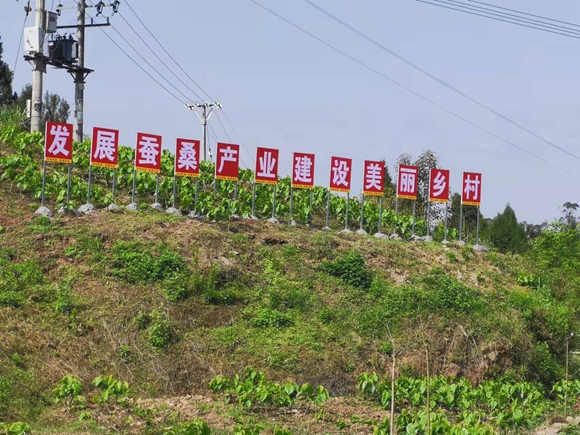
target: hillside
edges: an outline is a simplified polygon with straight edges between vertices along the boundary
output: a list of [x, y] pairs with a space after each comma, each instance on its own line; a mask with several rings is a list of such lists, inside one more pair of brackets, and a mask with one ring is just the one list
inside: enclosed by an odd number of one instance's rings
[[[38, 205], [25, 189], [23, 194], [5, 179], [0, 188], [0, 422], [27, 422], [35, 433], [205, 433], [182, 424], [202, 417], [215, 433], [258, 433], [255, 424], [264, 424], [263, 433], [389, 433], [382, 423], [389, 414], [391, 364], [395, 355], [397, 386], [395, 414], [400, 433], [425, 433], [426, 375], [432, 380], [432, 404], [428, 407], [436, 433], [523, 433], [573, 408], [580, 383], [574, 380], [564, 406], [562, 380], [565, 375], [566, 341], [578, 322], [578, 231], [560, 230], [541, 237], [526, 257], [476, 253], [471, 247], [388, 240], [305, 227], [245, 220], [215, 222], [173, 217], [146, 207], [136, 213], [98, 211], [88, 216], [59, 216], [52, 220], [32, 215]], [[83, 392], [61, 383], [62, 400], [56, 404], [53, 390], [67, 374], [81, 380]], [[110, 375], [123, 382], [106, 389], [107, 381], [91, 385], [95, 377]], [[242, 374], [247, 366], [264, 373], [264, 377], [248, 369], [240, 384], [230, 377]], [[299, 394], [292, 389], [306, 383], [314, 387]], [[297, 382], [281, 390], [270, 382]], [[569, 372], [574, 379], [578, 365], [572, 358]], [[15, 154], [3, 147], [4, 162]]]

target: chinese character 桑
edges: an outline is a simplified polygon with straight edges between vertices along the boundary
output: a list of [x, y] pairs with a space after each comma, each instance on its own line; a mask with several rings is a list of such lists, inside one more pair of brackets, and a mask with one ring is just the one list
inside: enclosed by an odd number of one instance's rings
[[192, 170], [196, 170], [198, 166], [197, 155], [196, 157], [195, 143], [191, 142], [182, 142], [182, 146], [179, 151], [178, 161], [177, 161], [179, 169], [184, 169], [187, 171]]

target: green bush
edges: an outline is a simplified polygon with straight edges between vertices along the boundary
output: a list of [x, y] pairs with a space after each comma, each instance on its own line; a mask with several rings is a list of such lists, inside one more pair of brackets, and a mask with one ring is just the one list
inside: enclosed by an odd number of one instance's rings
[[319, 269], [324, 272], [341, 279], [347, 284], [360, 289], [368, 289], [370, 286], [372, 281], [372, 277], [367, 267], [364, 257], [359, 253], [350, 250], [344, 257], [333, 261], [325, 261], [320, 264]]
[[166, 430], [163, 435], [211, 435], [211, 431], [210, 428], [204, 420], [200, 419], [194, 419], [193, 421], [176, 425], [170, 429]]
[[279, 311], [275, 309], [261, 308], [252, 313], [252, 315], [249, 321], [252, 326], [259, 328], [275, 328], [279, 329], [293, 325], [294, 321], [290, 315]]
[[455, 278], [448, 275], [441, 269], [436, 268], [425, 275], [421, 280], [426, 289], [431, 292], [430, 299], [432, 308], [453, 311], [459, 313], [468, 313], [473, 309], [481, 295], [481, 293], [475, 290], [469, 288]]
[[169, 346], [175, 339], [175, 334], [170, 323], [165, 314], [159, 311], [154, 311], [151, 317], [151, 321], [148, 338], [149, 344], [156, 349], [163, 350]]
[[143, 284], [156, 282], [165, 280], [185, 272], [188, 270], [187, 266], [183, 258], [162, 245], [155, 253], [151, 251], [141, 243], [120, 241], [115, 244], [112, 251], [113, 275], [131, 284]]

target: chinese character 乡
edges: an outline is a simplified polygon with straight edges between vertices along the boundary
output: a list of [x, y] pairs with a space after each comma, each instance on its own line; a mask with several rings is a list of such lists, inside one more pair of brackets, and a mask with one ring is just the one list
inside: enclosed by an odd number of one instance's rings
[[106, 159], [112, 162], [114, 161], [114, 156], [116, 148], [116, 135], [114, 132], [102, 131], [97, 131], [96, 146], [95, 152], [93, 156], [96, 159], [101, 160]]
[[220, 153], [222, 154], [221, 159], [218, 155], [218, 159], [220, 160], [219, 170], [218, 168], [218, 173], [222, 173], [224, 166], [225, 161], [230, 162], [237, 162], [237, 158], [236, 157], [238, 153], [238, 151], [234, 149], [233, 150], [230, 146], [226, 146], [228, 147], [224, 149], [220, 149]]
[[377, 163], [373, 163], [375, 164], [370, 164], [367, 168], [365, 176], [365, 189], [369, 190], [372, 189], [380, 190], [383, 188], [380, 186], [381, 178], [381, 166]]
[[178, 169], [192, 170], [196, 170], [198, 166], [197, 155], [196, 157], [195, 143], [187, 142], [183, 142], [181, 147], [179, 151], [178, 162]]
[[295, 174], [295, 180], [299, 182], [308, 183], [312, 183], [313, 179], [312, 178], [312, 172], [311, 172], [313, 164], [311, 158], [307, 156], [301, 156], [295, 158], [295, 164], [294, 168]]
[[49, 153], [53, 155], [62, 154], [65, 156], [69, 156], [69, 152], [66, 148], [67, 138], [71, 135], [67, 127], [60, 125], [52, 125], [50, 135], [53, 136], [53, 141], [50, 148], [48, 150]]
[[348, 187], [348, 183], [347, 178], [350, 169], [346, 161], [342, 160], [335, 160], [332, 168], [333, 176], [333, 184], [336, 186], [343, 185]]
[[442, 172], [438, 172], [433, 181], [433, 196], [436, 197], [440, 196], [444, 191], [446, 187], [447, 184], [446, 179]]
[[407, 193], [411, 193], [411, 194], [415, 193], [416, 170], [411, 169], [401, 168], [401, 192]]
[[157, 138], [149, 136], [142, 136], [142, 137], [139, 143], [139, 164], [146, 165], [151, 165], [155, 166], [157, 162], [156, 161], [157, 156], [160, 154], [159, 149], [161, 144], [157, 143]]
[[260, 171], [258, 172], [258, 176], [262, 177], [271, 178], [275, 178], [275, 174], [273, 173], [276, 162], [276, 158], [273, 158], [272, 152], [266, 151], [263, 156], [260, 157], [259, 160]]
[[[472, 180], [470, 175], [467, 175], [467, 177], [464, 181], [465, 184], [464, 191], [465, 194], [467, 199], [478, 200], [478, 195], [480, 180], [479, 181], [479, 176], [476, 175], [474, 179]], [[473, 193], [473, 197], [471, 198], [470, 199], [471, 193]]]

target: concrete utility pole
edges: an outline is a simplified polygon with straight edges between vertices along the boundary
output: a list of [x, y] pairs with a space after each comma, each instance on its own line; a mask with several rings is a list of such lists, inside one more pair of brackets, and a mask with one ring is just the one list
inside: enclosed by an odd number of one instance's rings
[[[208, 121], [212, 114], [215, 108], [221, 109], [222, 105], [217, 101], [213, 103], [206, 102], [202, 103], [195, 102], [194, 104], [185, 103], [185, 106], [190, 110], [194, 111], [194, 112], [202, 124], [202, 162], [207, 160], [207, 125]], [[202, 112], [201, 116], [197, 113], [196, 108], [202, 108]]]
[[85, 14], [86, 4], [85, 0], [78, 0], [77, 36], [78, 46], [77, 66], [81, 69], [74, 73], [75, 93], [75, 135], [74, 139], [78, 142], [82, 142], [84, 137], [83, 131], [84, 91], [85, 78], [86, 76], [83, 71], [84, 67], [84, 63], [85, 21]]
[[[43, 44], [39, 47], [39, 51], [31, 62], [33, 65], [32, 91], [31, 102], [31, 132], [41, 131], [43, 83], [43, 77], [46, 67], [46, 61], [44, 54]], [[35, 27], [40, 28], [40, 36], [44, 42], [45, 32], [45, 0], [36, 0], [35, 23]]]

